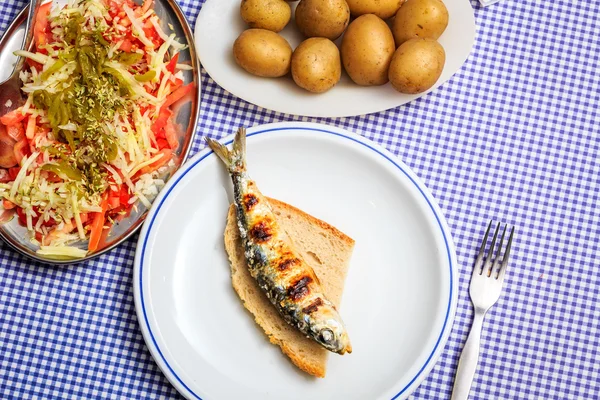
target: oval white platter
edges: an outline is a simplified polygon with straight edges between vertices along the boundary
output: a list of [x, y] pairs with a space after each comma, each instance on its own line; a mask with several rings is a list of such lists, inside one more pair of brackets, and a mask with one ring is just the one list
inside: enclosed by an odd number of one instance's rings
[[[402, 94], [393, 89], [390, 83], [382, 86], [362, 87], [354, 84], [346, 74], [342, 73], [342, 79], [334, 88], [323, 94], [312, 94], [296, 86], [290, 76], [274, 79], [257, 77], [248, 73], [236, 64], [232, 51], [233, 42], [243, 30], [248, 28], [240, 16], [240, 0], [206, 0], [198, 16], [195, 28], [195, 43], [202, 64], [213, 80], [227, 91], [249, 102], [270, 110], [296, 115], [318, 117], [339, 117], [361, 115], [382, 111], [402, 105], [422, 96], [447, 81], [463, 65], [471, 50], [475, 35], [475, 21], [471, 3], [467, 0], [445, 0], [449, 13], [449, 25], [439, 40], [446, 52], [446, 63], [441, 76], [433, 88], [423, 93], [412, 95]], [[281, 33], [294, 49], [303, 39], [295, 25], [293, 18]], [[293, 11], [298, 3], [290, 3]]]
[[425, 186], [406, 165], [381, 147], [355, 134], [325, 125], [302, 123], [278, 123], [248, 129], [247, 145], [249, 172], [264, 194], [285, 201], [335, 226], [356, 240], [340, 310], [352, 339], [353, 353], [348, 355], [330, 355], [325, 379], [312, 378], [297, 369], [266, 337], [243, 306], [231, 286], [228, 260], [224, 249], [223, 232], [232, 190], [230, 180], [217, 157], [207, 149], [196, 155], [179, 170], [156, 199], [141, 232], [134, 264], [134, 292], [136, 309], [144, 338], [156, 362], [174, 386], [188, 399], [366, 399], [406, 398], [426, 376], [443, 350], [452, 326], [457, 298], [457, 275], [456, 258], [450, 231], [438, 206]]

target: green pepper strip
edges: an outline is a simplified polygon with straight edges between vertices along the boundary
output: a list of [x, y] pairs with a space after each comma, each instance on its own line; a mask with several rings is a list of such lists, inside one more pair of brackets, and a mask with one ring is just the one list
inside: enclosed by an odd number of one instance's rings
[[51, 66], [45, 71], [41, 74], [41, 80], [45, 80], [50, 77], [53, 73], [57, 72], [66, 64], [64, 60], [59, 59]]
[[152, 70], [140, 75], [135, 75], [135, 79], [139, 82], [146, 82], [150, 81], [155, 78], [156, 74], [157, 73], [153, 70]]
[[67, 178], [71, 180], [80, 181], [83, 177], [81, 172], [77, 169], [63, 162], [59, 162], [58, 164], [45, 164], [40, 168], [43, 170], [52, 172], [56, 173], [60, 177], [64, 179]]
[[143, 55], [139, 53], [120, 53], [117, 58], [119, 62], [128, 65], [132, 65], [140, 61], [143, 57]]

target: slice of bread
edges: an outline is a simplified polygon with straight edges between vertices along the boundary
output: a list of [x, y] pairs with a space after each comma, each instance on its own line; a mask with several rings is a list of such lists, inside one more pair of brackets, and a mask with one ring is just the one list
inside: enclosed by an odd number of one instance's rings
[[[302, 335], [298, 330], [286, 323], [258, 286], [248, 270], [236, 220], [235, 207], [231, 205], [224, 234], [226, 250], [230, 261], [233, 286], [248, 311], [252, 313], [257, 324], [262, 327], [272, 343], [278, 345], [294, 364], [304, 371], [317, 377], [325, 377], [328, 351], [315, 342]], [[297, 250], [303, 258], [314, 270], [320, 281], [325, 295], [339, 308], [350, 258], [354, 247], [354, 240], [330, 225], [296, 208], [278, 200], [267, 198], [280, 225], [288, 234]]]

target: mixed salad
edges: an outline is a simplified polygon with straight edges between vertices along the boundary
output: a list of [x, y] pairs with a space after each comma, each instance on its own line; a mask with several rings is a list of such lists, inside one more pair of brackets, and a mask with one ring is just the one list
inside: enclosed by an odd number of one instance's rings
[[[0, 118], [0, 196], [5, 219], [12, 213], [30, 233], [32, 241], [39, 246], [38, 254], [50, 256], [81, 257], [102, 248], [112, 225], [129, 214], [138, 201], [148, 207], [164, 183], [161, 177], [175, 167], [174, 156], [179, 144], [178, 128], [173, 120], [172, 106], [190, 92], [192, 84], [184, 85], [182, 70], [191, 68], [186, 64], [178, 64], [178, 52], [185, 47], [161, 28], [160, 20], [153, 10], [152, 0], [147, 0], [140, 6], [129, 0], [70, 0], [63, 8], [47, 3], [41, 6], [34, 28], [34, 48], [30, 51], [20, 51], [15, 53], [26, 58], [27, 66], [20, 76], [26, 98], [25, 104]], [[88, 240], [87, 251], [73, 245]]]

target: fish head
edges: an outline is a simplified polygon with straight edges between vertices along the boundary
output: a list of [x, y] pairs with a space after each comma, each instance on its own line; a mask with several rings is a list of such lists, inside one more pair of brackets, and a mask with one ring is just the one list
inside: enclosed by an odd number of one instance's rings
[[339, 319], [330, 319], [324, 324], [315, 326], [316, 329], [312, 330], [314, 340], [316, 341], [328, 350], [340, 354], [351, 353], [352, 349], [349, 337], [345, 328]]

